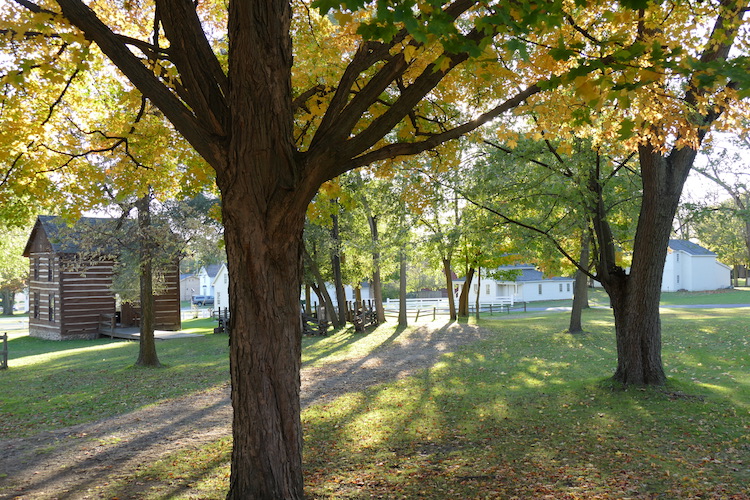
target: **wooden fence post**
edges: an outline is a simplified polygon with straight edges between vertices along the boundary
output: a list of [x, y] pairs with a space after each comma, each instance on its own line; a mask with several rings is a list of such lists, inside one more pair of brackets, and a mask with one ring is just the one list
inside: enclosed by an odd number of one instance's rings
[[437, 320], [436, 319], [436, 307], [433, 307], [433, 321]]

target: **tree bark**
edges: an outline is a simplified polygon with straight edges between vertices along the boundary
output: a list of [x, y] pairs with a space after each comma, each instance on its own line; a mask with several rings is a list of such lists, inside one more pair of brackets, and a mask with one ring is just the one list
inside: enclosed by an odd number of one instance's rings
[[[459, 296], [458, 317], [467, 317], [469, 314], [469, 294], [475, 271], [475, 267], [470, 267], [467, 273], [464, 286], [462, 288]], [[477, 299], [479, 296], [479, 291], [477, 294]]]
[[[573, 302], [568, 333], [583, 333], [582, 320], [582, 310], [589, 308], [588, 299], [588, 277], [586, 273], [578, 268], [575, 275]], [[581, 239], [581, 251], [579, 264], [589, 270], [590, 256], [590, 239], [586, 232]]]
[[341, 269], [341, 243], [340, 241], [338, 215], [331, 215], [333, 223], [331, 231], [331, 235], [334, 245], [331, 256], [331, 260], [333, 273], [334, 285], [336, 293], [338, 310], [338, 320], [340, 325], [345, 325], [347, 321], [347, 304]]
[[452, 277], [451, 260], [452, 259], [443, 257], [442, 260], [448, 294], [449, 312], [451, 320], [456, 320], [457, 316], [455, 302]]
[[614, 315], [617, 344], [618, 364], [613, 379], [625, 385], [663, 385], [666, 381], [661, 356], [661, 326], [659, 312], [660, 293], [669, 237], [683, 186], [696, 155], [696, 151], [685, 148], [673, 150], [669, 156], [662, 156], [655, 148], [645, 145], [639, 148], [643, 187], [642, 203], [635, 236], [631, 269], [629, 274], [612, 265], [613, 257], [603, 261], [609, 263], [609, 269], [599, 269], [603, 284], [610, 297]]
[[382, 296], [382, 286], [380, 272], [380, 262], [379, 239], [377, 220], [377, 216], [368, 215], [368, 221], [371, 232], [371, 236], [373, 245], [373, 250], [372, 254], [373, 262], [373, 276], [372, 281], [374, 298], [377, 318], [379, 323], [385, 323], [385, 317]]
[[407, 259], [405, 251], [401, 250], [399, 253], [400, 260], [399, 275], [399, 303], [398, 326], [404, 328], [408, 326], [406, 303], [407, 277]]
[[306, 249], [303, 243], [302, 251], [306, 262], [315, 279], [316, 283], [314, 287], [315, 292], [324, 307], [324, 317], [317, 319], [330, 320], [335, 328], [341, 327], [338, 316], [334, 314], [335, 308], [321, 273], [316, 263]]
[[8, 289], [4, 289], [0, 291], [0, 295], [2, 296], [2, 314], [8, 316], [13, 315], [14, 299], [15, 294], [13, 290]]
[[139, 272], [141, 313], [140, 324], [139, 354], [136, 366], [159, 367], [160, 365], [156, 350], [154, 332], [155, 317], [153, 287], [153, 258], [152, 243], [149, 232], [151, 223], [150, 210], [150, 194], [147, 194], [135, 203], [138, 210], [138, 236], [140, 240], [140, 253]]
[[294, 143], [291, 76], [292, 52], [290, 35], [291, 9], [287, 1], [229, 2], [229, 33], [230, 131], [226, 170], [217, 170], [217, 183], [222, 194], [222, 211], [229, 271], [232, 327], [230, 353], [231, 394], [233, 409], [233, 444], [229, 499], [303, 499], [302, 438], [300, 412], [301, 324], [299, 318], [299, 296], [302, 279], [302, 236], [307, 205], [323, 179], [310, 174], [309, 165], [299, 164]]
[[[480, 297], [479, 292], [476, 297], [475, 308], [475, 315], [476, 319], [480, 319]], [[477, 276], [477, 280], [478, 290], [481, 290], [482, 281], [481, 276], [481, 267], [478, 268]]]

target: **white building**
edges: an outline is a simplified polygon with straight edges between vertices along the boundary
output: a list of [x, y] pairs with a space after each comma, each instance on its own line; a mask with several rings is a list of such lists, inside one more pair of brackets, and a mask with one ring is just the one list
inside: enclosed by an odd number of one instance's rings
[[229, 308], [229, 294], [228, 290], [229, 282], [229, 276], [228, 269], [226, 264], [221, 264], [214, 277], [211, 283], [211, 286], [214, 292], [214, 310], [218, 310], [223, 311]]
[[695, 243], [685, 240], [670, 240], [662, 280], [662, 291], [671, 292], [680, 290], [693, 291], [701, 291], [731, 288], [731, 267], [717, 261], [717, 254]]
[[[482, 272], [481, 283], [474, 277], [469, 294], [469, 303], [474, 305], [478, 292], [480, 304], [499, 303], [507, 302], [509, 297], [514, 302], [526, 302], [550, 300], [572, 299], [574, 279], [561, 277], [544, 278], [542, 272], [536, 269], [535, 265], [517, 265], [513, 266], [502, 266], [496, 271], [510, 271], [516, 277], [507, 279], [496, 279], [485, 277], [485, 271]], [[465, 283], [465, 279], [454, 280], [454, 285], [458, 285], [457, 297]]]
[[219, 269], [223, 264], [212, 264], [210, 265], [202, 266], [197, 274], [199, 281], [199, 290], [196, 291], [194, 295], [215, 296], [213, 286], [213, 282]]

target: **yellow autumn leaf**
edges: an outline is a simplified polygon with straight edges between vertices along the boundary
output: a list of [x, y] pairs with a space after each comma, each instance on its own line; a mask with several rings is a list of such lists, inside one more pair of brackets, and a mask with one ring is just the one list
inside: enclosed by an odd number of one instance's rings
[[585, 77], [579, 77], [575, 79], [574, 84], [576, 88], [576, 94], [580, 96], [584, 101], [589, 102], [597, 99], [600, 97], [598, 88], [594, 84], [591, 80]]
[[353, 17], [351, 13], [337, 12], [336, 11], [333, 15], [336, 20], [338, 21], [339, 25], [344, 26], [345, 26], [351, 22]]
[[404, 56], [407, 61], [414, 59], [414, 57], [417, 51], [416, 47], [412, 45], [408, 45], [403, 49]]
[[562, 143], [561, 145], [557, 147], [557, 151], [559, 154], [566, 155], [570, 155], [573, 151], [572, 145], [569, 143]]

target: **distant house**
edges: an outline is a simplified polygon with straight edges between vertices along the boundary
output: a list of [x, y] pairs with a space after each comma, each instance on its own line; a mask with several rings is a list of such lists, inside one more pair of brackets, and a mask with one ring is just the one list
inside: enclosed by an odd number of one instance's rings
[[214, 309], [223, 312], [229, 308], [229, 276], [228, 269], [226, 264], [221, 264], [212, 281], [212, 288], [214, 291]]
[[202, 266], [197, 274], [199, 281], [199, 288], [193, 295], [215, 296], [215, 292], [212, 284], [219, 270], [223, 264], [212, 264], [208, 265]]
[[[116, 309], [116, 298], [111, 288], [115, 262], [113, 257], [99, 255], [88, 249], [81, 239], [65, 238], [60, 235], [66, 225], [61, 218], [50, 216], [39, 216], [33, 228], [23, 253], [30, 261], [29, 298], [29, 332], [31, 336], [52, 340], [91, 339], [98, 337], [102, 316], [115, 317]], [[181, 323], [179, 304], [178, 271], [176, 262], [173, 271], [166, 274], [167, 292], [155, 297], [155, 326], [160, 329], [179, 330]], [[113, 223], [114, 219], [81, 218], [74, 227], [87, 227], [95, 231], [99, 227], [103, 230]], [[113, 248], [111, 254], [116, 255], [117, 249]]]
[[[547, 300], [572, 299], [574, 278], [557, 277], [545, 278], [542, 272], [536, 269], [536, 265], [525, 265], [502, 266], [496, 271], [507, 271], [516, 277], [509, 279], [495, 279], [485, 276], [485, 271], [482, 272], [481, 283], [474, 277], [469, 294], [469, 302], [474, 305], [478, 293], [480, 302], [484, 304], [502, 302], [508, 298], [512, 298], [513, 302], [527, 302]], [[458, 286], [456, 293], [457, 297], [465, 283], [465, 278], [454, 280], [454, 285]]]
[[180, 274], [180, 301], [190, 301], [193, 295], [198, 295], [198, 291], [200, 288], [200, 280], [198, 276], [194, 274]]
[[685, 240], [674, 239], [669, 241], [668, 252], [663, 273], [662, 286], [662, 291], [669, 292], [681, 290], [692, 291], [701, 291], [722, 289], [731, 287], [731, 268], [717, 260], [717, 254], [695, 243]]

